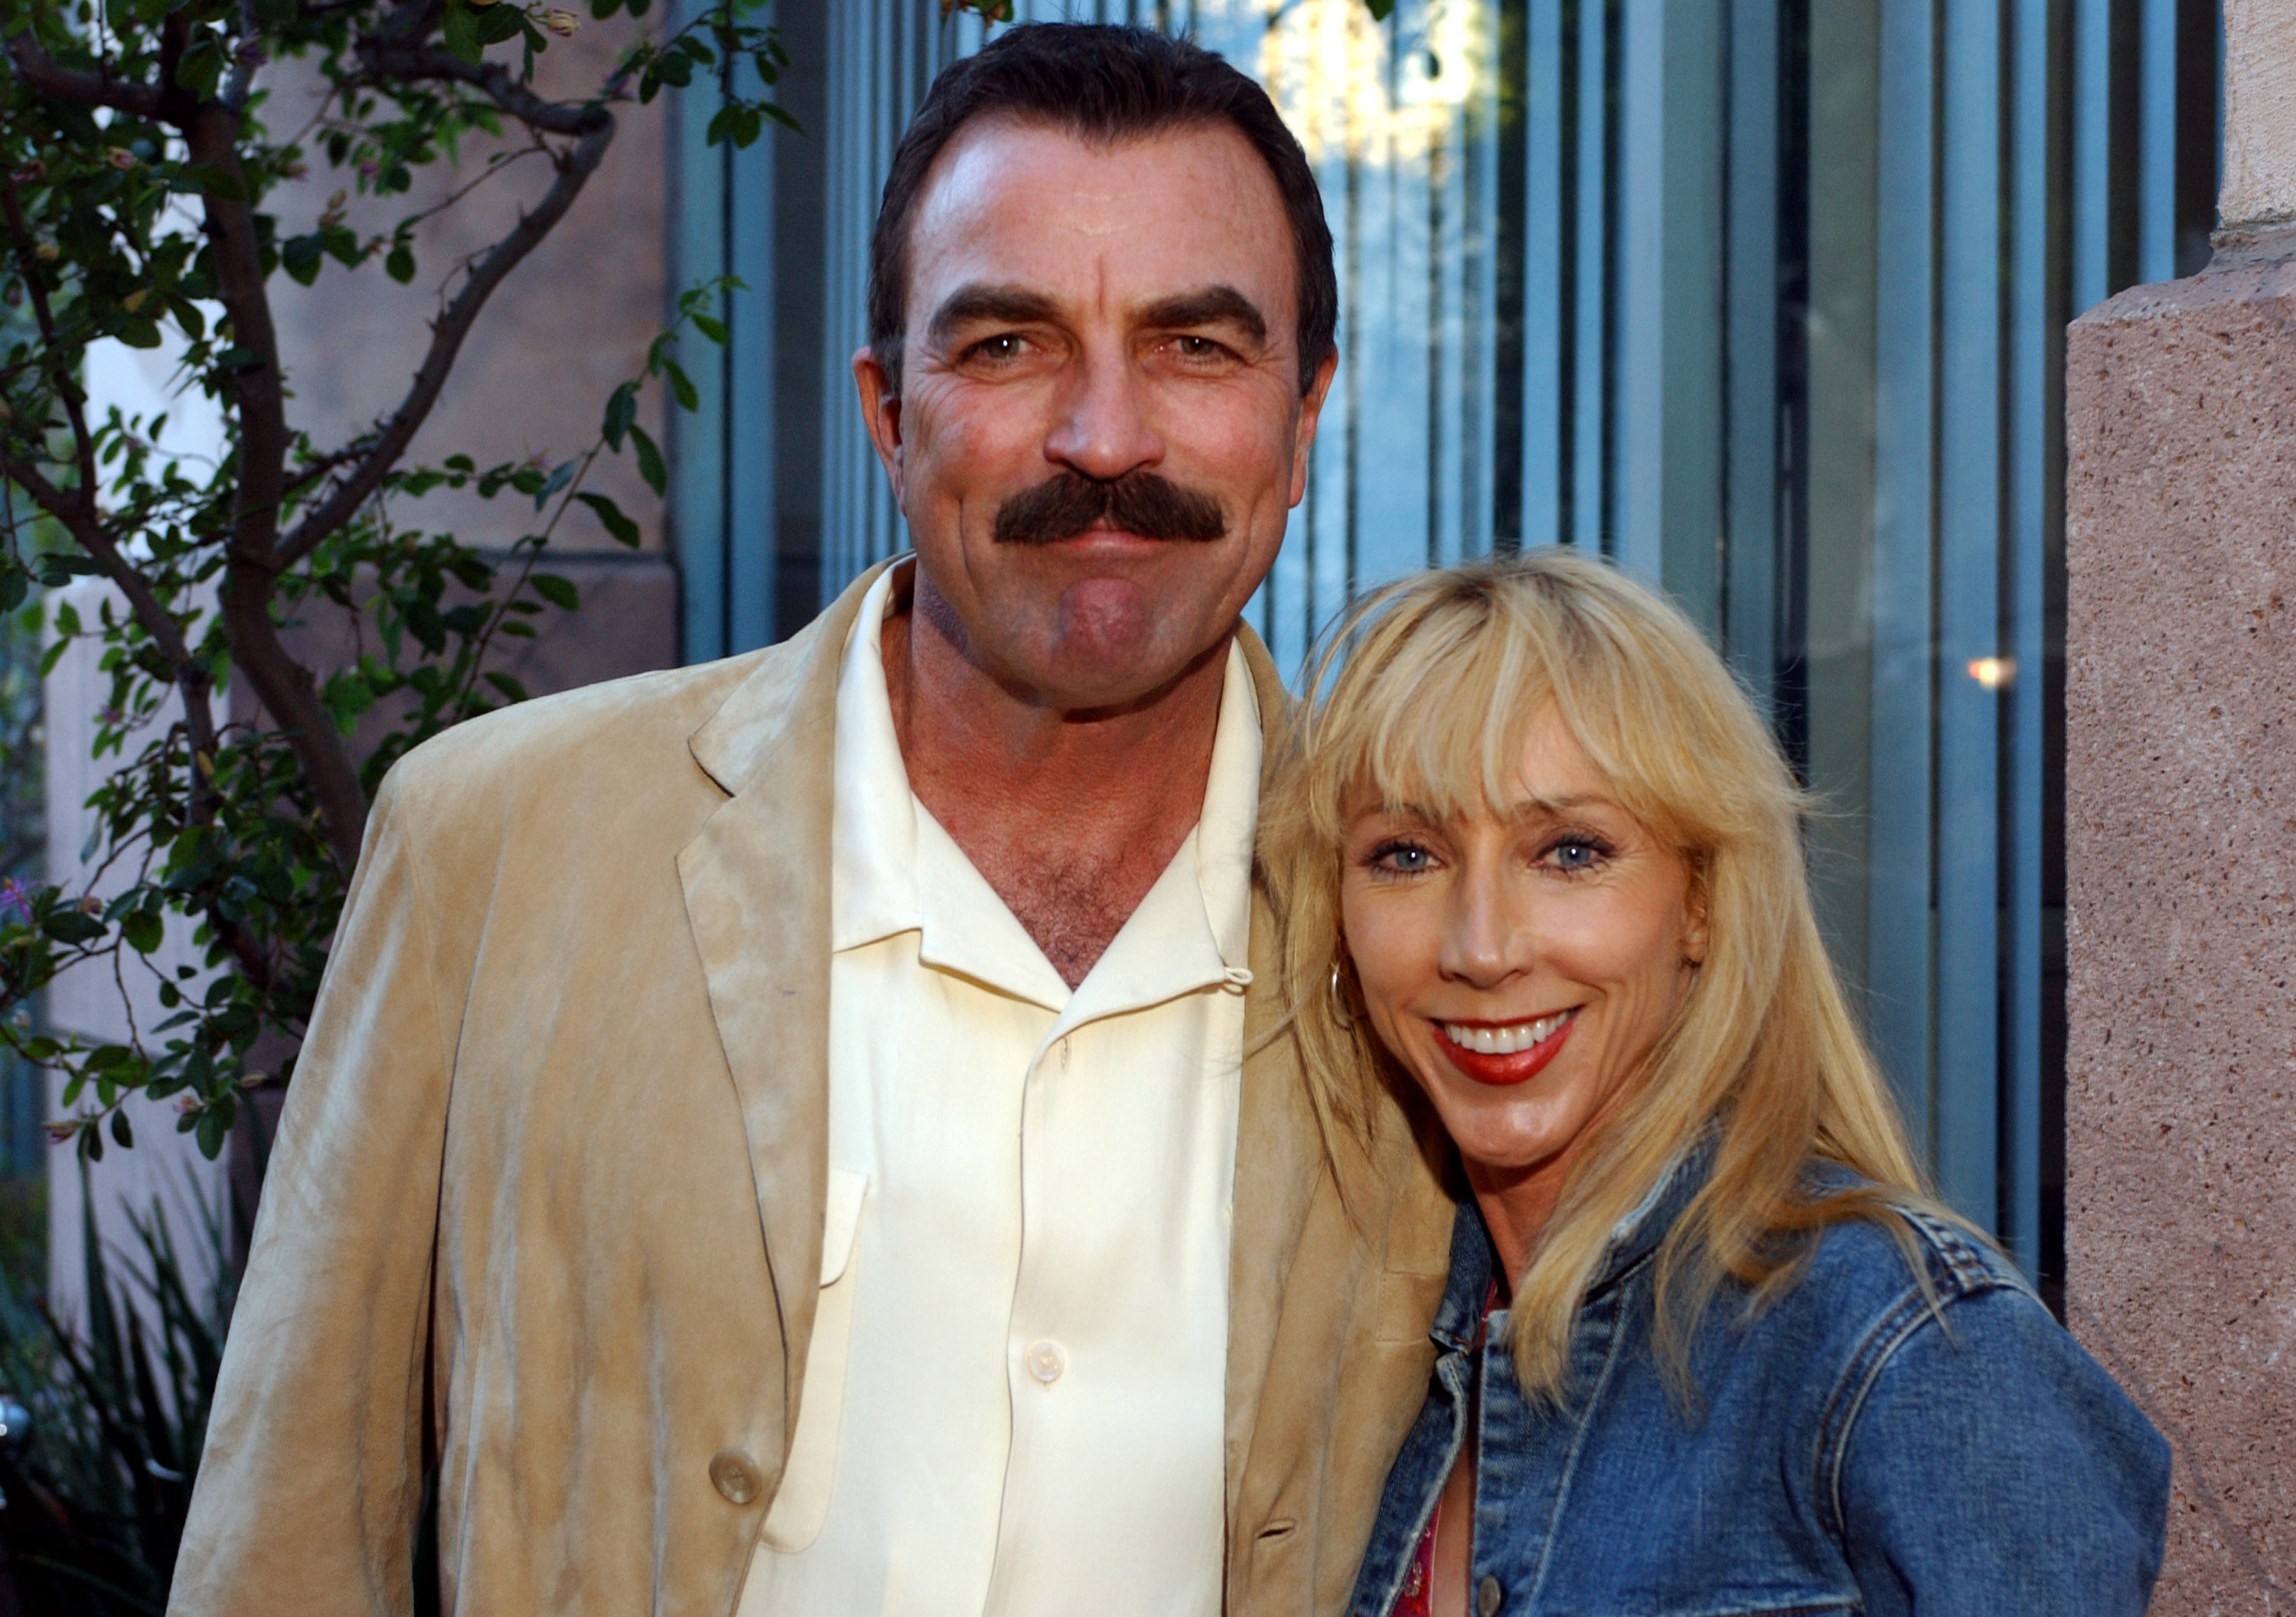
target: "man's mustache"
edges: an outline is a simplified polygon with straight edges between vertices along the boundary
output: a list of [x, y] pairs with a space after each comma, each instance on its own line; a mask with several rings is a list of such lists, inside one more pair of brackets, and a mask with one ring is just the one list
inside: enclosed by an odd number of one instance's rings
[[1226, 525], [1221, 506], [1214, 497], [1182, 487], [1156, 473], [1141, 469], [1103, 480], [1065, 471], [1001, 502], [996, 515], [992, 538], [999, 544], [1046, 546], [1078, 537], [1103, 522], [1124, 532], [1153, 540], [1214, 541], [1226, 537]]

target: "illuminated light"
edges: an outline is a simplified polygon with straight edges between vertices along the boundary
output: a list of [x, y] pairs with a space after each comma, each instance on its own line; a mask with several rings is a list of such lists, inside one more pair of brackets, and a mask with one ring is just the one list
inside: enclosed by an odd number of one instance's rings
[[1967, 663], [1966, 671], [1970, 677], [1986, 690], [1997, 691], [2013, 685], [2016, 672], [2016, 660], [2007, 657], [1981, 657]]

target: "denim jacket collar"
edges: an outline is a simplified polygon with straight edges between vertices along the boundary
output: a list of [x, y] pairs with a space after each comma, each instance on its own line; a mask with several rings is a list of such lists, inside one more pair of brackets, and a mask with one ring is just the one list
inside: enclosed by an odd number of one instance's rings
[[[1590, 1299], [1608, 1290], [1649, 1257], [1708, 1179], [1716, 1149], [1715, 1133], [1710, 1127], [1692, 1140], [1637, 1202], [1614, 1227], [1587, 1292]], [[1497, 1268], [1496, 1256], [1477, 1207], [1470, 1198], [1462, 1203], [1454, 1227], [1449, 1280], [1429, 1334], [1447, 1351], [1462, 1352], [1470, 1349], [1482, 1315], [1482, 1303]]]

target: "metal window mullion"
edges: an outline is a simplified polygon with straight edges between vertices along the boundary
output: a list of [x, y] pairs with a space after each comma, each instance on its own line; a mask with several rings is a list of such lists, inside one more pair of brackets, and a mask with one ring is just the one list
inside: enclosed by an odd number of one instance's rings
[[1999, 948], [2000, 738], [2003, 694], [1971, 672], [2001, 654], [2002, 403], [2002, 14], [1997, 0], [1948, 0], [1945, 8], [1939, 334], [1938, 597], [1936, 1172], [1941, 1194], [1963, 1213], [1988, 1228], [1997, 1226], [2002, 959]]
[[1522, 343], [1523, 358], [1521, 541], [1524, 546], [1557, 544], [1562, 538], [1562, 457], [1569, 451], [1562, 437], [1562, 252], [1564, 248], [1562, 165], [1567, 147], [1562, 122], [1563, 0], [1529, 0], [1525, 105], [1526, 203], [1524, 209]]
[[2112, 16], [2114, 0], [2072, 0], [2070, 84], [2070, 304], [2075, 316], [2110, 294], [2112, 167]]
[[2010, 551], [2004, 620], [2014, 674], [2005, 705], [2008, 868], [2004, 874], [2009, 931], [2004, 1051], [2008, 1075], [2000, 1236], [2030, 1277], [2039, 1273], [2042, 1048], [2044, 748], [2048, 547], [2052, 338], [2050, 118], [2052, 96], [2050, 0], [2015, 0], [2012, 35], [2008, 472]]
[[1726, 547], [1722, 622], [1724, 644], [1734, 665], [1768, 710], [1774, 707], [1777, 669], [1779, 581], [1778, 328], [1780, 21], [1778, 0], [1729, 0], [1726, 247], [1725, 456]]
[[1590, 552], [1605, 552], [1611, 524], [1607, 505], [1609, 401], [1614, 358], [1611, 347], [1612, 300], [1611, 224], [1613, 177], [1609, 170], [1612, 119], [1609, 98], [1612, 69], [1610, 59], [1611, 13], [1620, 0], [1578, 0], [1576, 257], [1573, 324], [1573, 378], [1572, 441], [1565, 450], [1572, 456], [1570, 539]]
[[[1500, 308], [1498, 234], [1505, 218], [1498, 193], [1502, 167], [1498, 143], [1504, 138], [1496, 67], [1472, 94], [1462, 109], [1459, 134], [1467, 160], [1460, 181], [1457, 215], [1464, 240], [1456, 344], [1462, 357], [1456, 373], [1463, 393], [1463, 441], [1467, 447], [1468, 462], [1460, 488], [1461, 513], [1454, 555], [1484, 554], [1492, 551], [1496, 513], [1496, 474], [1499, 444], [1496, 330], [1507, 313]], [[1487, 7], [1494, 37], [1499, 31], [1496, 5]], [[1519, 443], [1508, 443], [1507, 452], [1515, 453]]]
[[1931, 603], [1935, 308], [1934, 111], [1936, 44], [1932, 0], [1882, 0], [1876, 209], [1874, 528], [1867, 960], [1869, 1023], [1880, 1057], [1896, 1088], [1917, 1152], [1927, 1159], [1934, 1148], [1930, 1012], [1931, 994]]
[[1668, 54], [1669, 19], [1667, 0], [1623, 0], [1620, 59], [1615, 69], [1621, 103], [1618, 193], [1616, 398], [1611, 453], [1617, 488], [1612, 552], [1621, 567], [1655, 587], [1664, 582], [1669, 437], [1667, 371], [1669, 332], [1667, 250], [1669, 227], [1667, 166], [1677, 109], [1669, 104]]
[[2177, 94], [2177, 0], [2140, 0], [2139, 39], [2140, 43], [2137, 212], [2137, 277], [2143, 283], [2161, 283], [2175, 278]]

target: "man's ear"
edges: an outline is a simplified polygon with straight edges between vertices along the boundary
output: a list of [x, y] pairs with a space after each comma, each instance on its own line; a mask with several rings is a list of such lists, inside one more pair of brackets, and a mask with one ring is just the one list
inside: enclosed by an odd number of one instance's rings
[[851, 366], [866, 431], [890, 483], [898, 505], [901, 499], [903, 447], [900, 416], [902, 401], [897, 386], [872, 347], [865, 343], [852, 356]]
[[1303, 397], [1294, 431], [1293, 464], [1289, 503], [1296, 507], [1304, 496], [1311, 451], [1321, 413], [1335, 373], [1338, 358], [1336, 350], [1326, 356], [1315, 373]]

